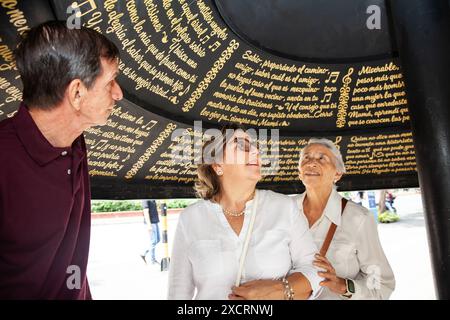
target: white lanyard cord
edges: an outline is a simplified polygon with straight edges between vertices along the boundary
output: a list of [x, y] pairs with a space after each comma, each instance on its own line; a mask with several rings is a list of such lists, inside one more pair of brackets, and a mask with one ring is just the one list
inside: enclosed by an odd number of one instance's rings
[[250, 239], [253, 228], [256, 215], [256, 211], [258, 199], [258, 190], [255, 190], [255, 195], [253, 201], [250, 223], [247, 232], [243, 248], [241, 254], [239, 265], [239, 268], [237, 276], [235, 283], [235, 286], [239, 286], [240, 284], [242, 274], [248, 249]]

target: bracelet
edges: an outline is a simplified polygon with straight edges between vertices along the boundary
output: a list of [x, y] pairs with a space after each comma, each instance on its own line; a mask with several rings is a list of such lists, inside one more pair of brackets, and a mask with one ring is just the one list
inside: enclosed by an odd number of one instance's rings
[[289, 281], [285, 278], [287, 277], [283, 277], [281, 280], [283, 284], [284, 288], [284, 296], [285, 300], [294, 300], [294, 291], [289, 283]]

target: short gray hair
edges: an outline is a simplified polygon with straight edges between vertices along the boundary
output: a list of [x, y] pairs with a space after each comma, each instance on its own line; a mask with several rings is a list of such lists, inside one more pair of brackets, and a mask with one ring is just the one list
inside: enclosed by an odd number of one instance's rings
[[65, 21], [47, 21], [31, 29], [27, 32], [15, 50], [15, 58], [17, 69], [21, 77], [23, 88], [23, 101], [28, 107], [39, 108], [43, 110], [49, 110], [55, 107], [63, 101], [65, 92], [70, 82], [79, 78], [87, 88], [91, 89], [102, 70], [101, 57], [111, 61], [119, 58], [119, 50], [115, 44], [104, 35], [92, 29], [85, 27], [77, 29], [70, 29]]
[[328, 139], [324, 138], [311, 138], [308, 142], [306, 146], [300, 151], [299, 164], [300, 164], [303, 158], [305, 150], [311, 145], [314, 144], [318, 144], [322, 145], [326, 147], [331, 151], [334, 156], [334, 160], [337, 171], [341, 173], [345, 173], [346, 171], [344, 162], [341, 153], [334, 143], [334, 142]]

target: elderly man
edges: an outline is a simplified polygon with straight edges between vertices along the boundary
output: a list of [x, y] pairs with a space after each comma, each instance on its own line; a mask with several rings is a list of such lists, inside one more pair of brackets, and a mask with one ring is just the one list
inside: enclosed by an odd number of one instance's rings
[[82, 132], [92, 126], [105, 124], [116, 102], [122, 98], [122, 92], [115, 79], [118, 71], [118, 48], [104, 36], [91, 29], [68, 29], [64, 22], [52, 21], [40, 25], [30, 30], [15, 51], [16, 64], [23, 83], [23, 101], [14, 117], [0, 122], [0, 299], [91, 299], [86, 273], [90, 236], [90, 191], [86, 147]]

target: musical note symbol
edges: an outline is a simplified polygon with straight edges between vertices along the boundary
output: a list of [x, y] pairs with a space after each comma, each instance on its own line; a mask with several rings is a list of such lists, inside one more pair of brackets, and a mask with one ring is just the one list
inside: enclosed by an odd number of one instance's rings
[[164, 44], [168, 42], [168, 37], [165, 31], [163, 31], [162, 43], [164, 43]]
[[[80, 9], [80, 14], [77, 13], [77, 17], [81, 17], [87, 14], [96, 9], [97, 9], [97, 6], [94, 0], [87, 0], [81, 3], [73, 2], [71, 6], [72, 6], [73, 9]], [[85, 12], [83, 13], [81, 13], [81, 7], [88, 3], [89, 4], [91, 8]]]
[[103, 148], [104, 146], [108, 141], [108, 140], [101, 139], [103, 140], [99, 140], [96, 144], [92, 146], [92, 149], [99, 150]]
[[154, 120], [150, 120], [148, 123], [140, 127], [143, 129], [151, 130], [157, 123], [158, 122]]
[[218, 41], [215, 42], [211, 45], [208, 46], [209, 50], [210, 48], [212, 53], [213, 52], [220, 46], [220, 42]]
[[178, 93], [179, 96], [182, 96], [188, 92], [190, 88], [190, 84], [184, 89], [186, 90], [182, 90], [184, 91]]
[[200, 41], [203, 45], [204, 44], [210, 39], [210, 36], [208, 35], [206, 35], [200, 39]]
[[327, 95], [326, 93], [321, 101], [320, 101], [321, 103], [326, 102], [326, 103], [330, 101], [332, 96], [332, 93], [327, 93]]
[[340, 72], [338, 71], [333, 71], [335, 72], [331, 72], [329, 77], [326, 81], [325, 79], [325, 83], [329, 83], [331, 79], [331, 83], [336, 83], [337, 80], [340, 74]]

